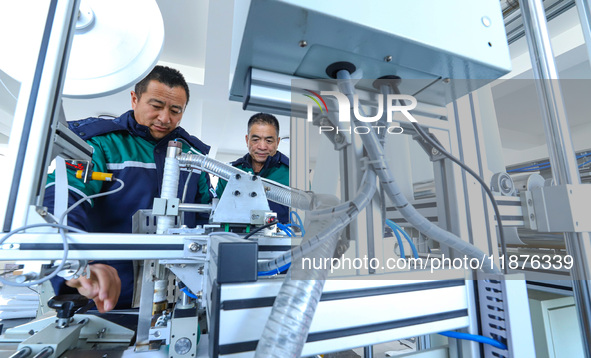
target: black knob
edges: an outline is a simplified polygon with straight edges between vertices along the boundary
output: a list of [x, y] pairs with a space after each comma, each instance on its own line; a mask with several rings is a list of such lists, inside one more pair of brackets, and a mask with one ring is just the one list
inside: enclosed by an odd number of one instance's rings
[[71, 318], [78, 309], [87, 305], [89, 301], [87, 297], [77, 294], [67, 294], [55, 296], [48, 301], [48, 306], [53, 309], [57, 310], [57, 318]]

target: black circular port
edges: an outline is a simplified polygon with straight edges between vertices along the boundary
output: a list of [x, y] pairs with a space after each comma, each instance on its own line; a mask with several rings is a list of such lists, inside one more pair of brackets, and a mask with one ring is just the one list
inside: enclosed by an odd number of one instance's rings
[[401, 81], [401, 77], [394, 75], [389, 75], [378, 78], [372, 84], [375, 89], [380, 90], [381, 85], [389, 85], [396, 88], [400, 85]]
[[331, 78], [336, 79], [337, 77], [337, 73], [342, 70], [346, 70], [350, 73], [354, 73], [356, 70], [356, 66], [350, 62], [346, 62], [342, 61], [344, 62], [336, 62], [330, 65], [326, 68], [326, 74]]

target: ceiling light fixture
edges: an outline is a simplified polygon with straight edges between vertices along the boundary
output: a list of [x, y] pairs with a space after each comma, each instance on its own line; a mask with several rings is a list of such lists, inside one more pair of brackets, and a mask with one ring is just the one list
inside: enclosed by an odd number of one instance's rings
[[[63, 90], [64, 97], [89, 98], [109, 95], [120, 91], [132, 85], [147, 74], [157, 62], [163, 46], [164, 38], [164, 26], [161, 13], [156, 1], [136, 0], [81, 0], [74, 37], [69, 58], [67, 74]], [[0, 40], [0, 48], [11, 49], [0, 54], [0, 69], [20, 82], [34, 69], [48, 9], [43, 7], [36, 8], [23, 1], [15, 1], [3, 6], [0, 17], [0, 23], [4, 22], [3, 28], [20, 36], [3, 36]], [[24, 22], [19, 14], [26, 14], [30, 21]]]

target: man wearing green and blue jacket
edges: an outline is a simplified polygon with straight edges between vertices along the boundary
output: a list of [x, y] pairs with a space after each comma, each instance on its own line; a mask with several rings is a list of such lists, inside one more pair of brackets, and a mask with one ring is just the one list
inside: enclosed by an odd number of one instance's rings
[[[257, 113], [250, 118], [248, 122], [248, 133], [245, 138], [249, 153], [229, 164], [242, 170], [274, 181], [284, 185], [289, 186], [289, 159], [277, 150], [280, 141], [279, 134], [279, 122], [273, 115], [265, 113]], [[289, 220], [289, 207], [269, 201], [270, 209], [278, 214], [278, 219], [280, 223], [287, 223]], [[227, 181], [220, 179], [217, 185], [216, 189], [217, 197], [221, 196], [227, 184]]]
[[[149, 75], [137, 84], [131, 94], [132, 109], [115, 119], [89, 118], [69, 123], [70, 128], [94, 148], [93, 161], [93, 171], [111, 173], [126, 184], [122, 190], [113, 195], [108, 195], [85, 202], [68, 214], [68, 224], [89, 232], [132, 233], [132, 217], [139, 209], [151, 209], [154, 198], [160, 195], [167, 145], [170, 140], [180, 140], [183, 144], [183, 151], [187, 151], [190, 146], [204, 154], [209, 153], [209, 147], [179, 126], [189, 99], [189, 88], [181, 73], [168, 67], [156, 66]], [[99, 311], [104, 312], [113, 309], [130, 307], [133, 295], [134, 277], [132, 261], [102, 261], [90, 263], [91, 279], [83, 277], [66, 281], [57, 279], [52, 280], [56, 294], [62, 294], [73, 289], [94, 300]], [[206, 173], [195, 170], [189, 178], [189, 171], [183, 169], [180, 174], [179, 199], [187, 179], [191, 180], [185, 198], [186, 203], [209, 203], [215, 194]], [[120, 186], [118, 182], [91, 181], [86, 184], [75, 178], [74, 171], [68, 169], [69, 206], [84, 196], [110, 191]], [[48, 178], [44, 204], [52, 213], [54, 208], [55, 177], [52, 173]], [[190, 227], [207, 222], [209, 217], [187, 212], [182, 222]]]

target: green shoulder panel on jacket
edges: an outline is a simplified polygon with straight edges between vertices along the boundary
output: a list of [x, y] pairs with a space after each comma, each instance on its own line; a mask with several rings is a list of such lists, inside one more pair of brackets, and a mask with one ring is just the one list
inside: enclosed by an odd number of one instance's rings
[[218, 198], [220, 198], [227, 184], [227, 181], [220, 178], [217, 183], [215, 191]]
[[281, 164], [278, 168], [272, 168], [265, 173], [262, 173], [264, 178], [277, 182], [284, 185], [289, 186], [289, 167], [285, 165]]
[[154, 148], [156, 144], [140, 137], [124, 132], [115, 132], [91, 138], [88, 144], [99, 146], [105, 155], [106, 163], [113, 165], [119, 164], [127, 162], [151, 164], [155, 163], [153, 154]]

